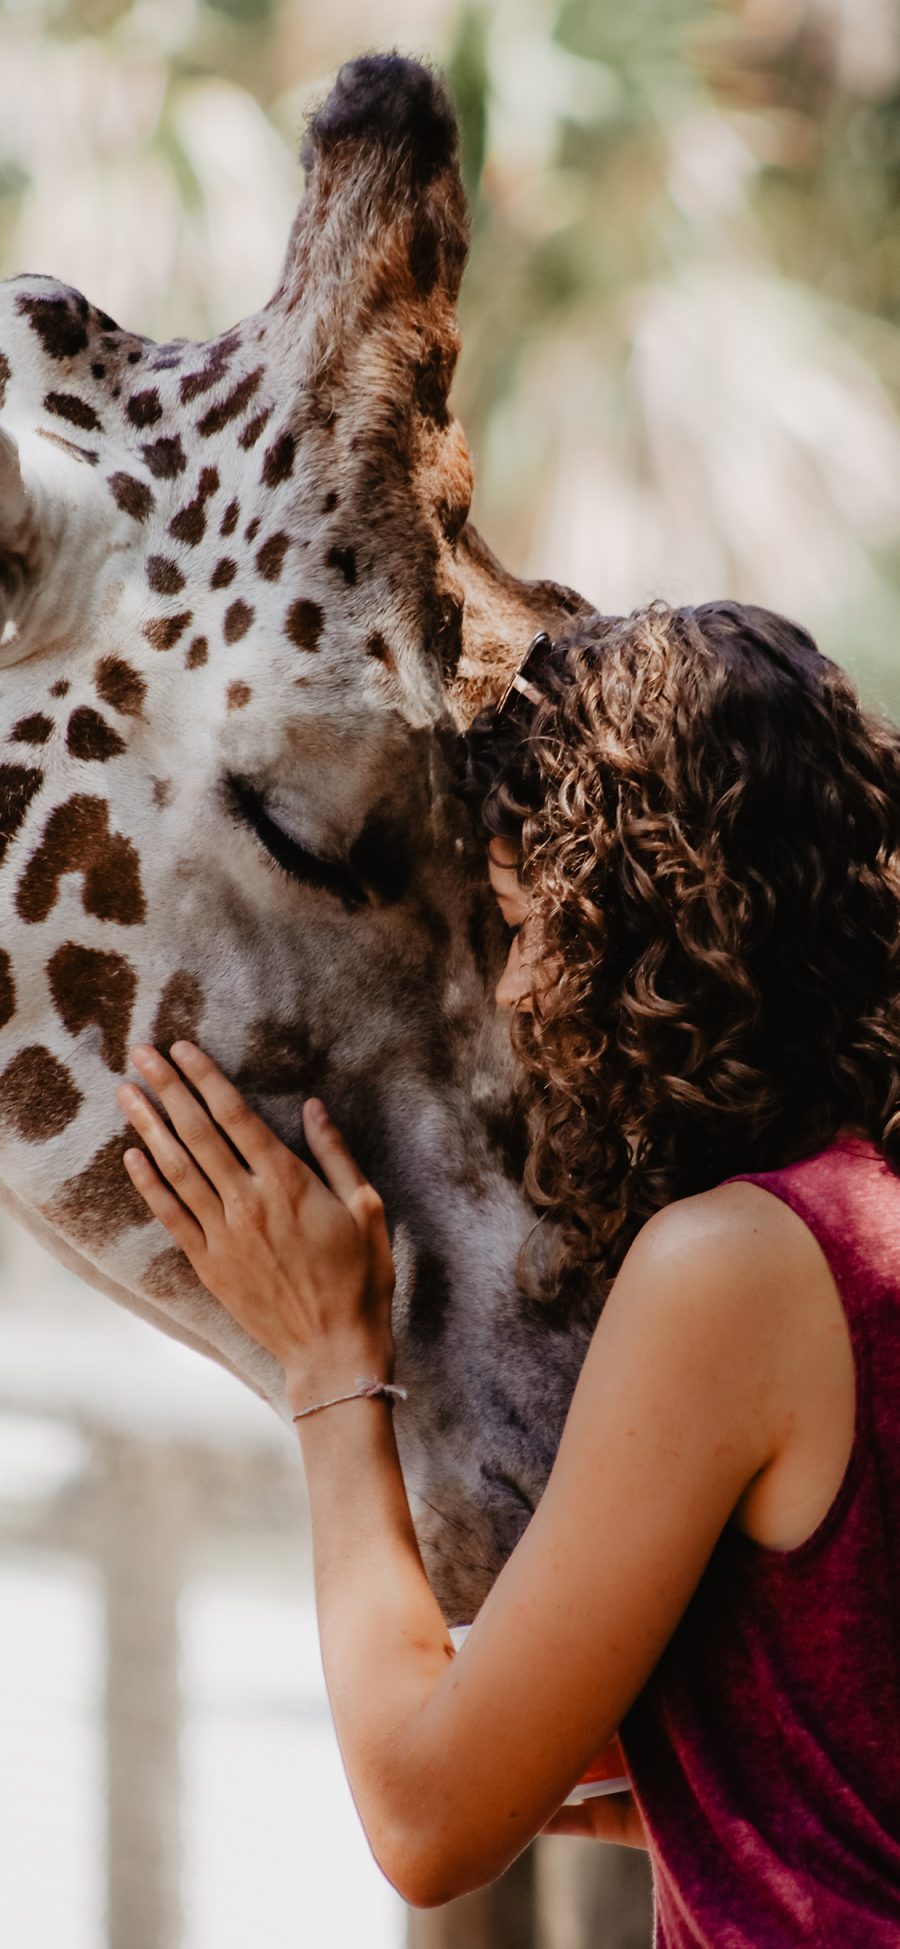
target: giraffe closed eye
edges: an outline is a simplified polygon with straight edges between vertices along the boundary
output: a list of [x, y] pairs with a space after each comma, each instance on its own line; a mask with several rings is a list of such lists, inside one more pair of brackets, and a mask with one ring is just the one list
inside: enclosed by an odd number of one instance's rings
[[273, 819], [263, 796], [248, 780], [232, 775], [226, 779], [226, 797], [231, 815], [253, 832], [269, 856], [296, 884], [326, 891], [337, 897], [348, 911], [357, 911], [368, 904], [368, 896], [361, 881], [350, 867], [338, 859], [327, 859], [310, 852]]

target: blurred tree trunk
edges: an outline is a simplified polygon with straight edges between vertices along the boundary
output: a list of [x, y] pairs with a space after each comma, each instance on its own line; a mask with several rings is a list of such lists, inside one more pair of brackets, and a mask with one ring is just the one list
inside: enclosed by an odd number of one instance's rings
[[644, 1851], [569, 1837], [548, 1837], [537, 1844], [536, 1905], [539, 1921], [536, 1949], [650, 1949], [652, 1934], [652, 1892], [648, 1857]]
[[640, 1851], [562, 1837], [549, 1837], [529, 1848], [495, 1884], [434, 1910], [409, 1912], [407, 1949], [651, 1949], [652, 1907], [648, 1858]]
[[111, 1444], [104, 1480], [102, 1561], [105, 1579], [107, 1630], [106, 1700], [107, 1830], [107, 1949], [175, 1949], [181, 1938], [180, 1872], [181, 1868], [179, 1734], [180, 1712], [177, 1606], [181, 1586], [185, 1512], [183, 1472], [177, 1451], [126, 1442]]

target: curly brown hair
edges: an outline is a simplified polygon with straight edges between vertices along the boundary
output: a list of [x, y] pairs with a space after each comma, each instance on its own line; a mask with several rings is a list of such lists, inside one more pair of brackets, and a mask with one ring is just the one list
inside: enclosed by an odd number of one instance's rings
[[659, 1208], [741, 1172], [772, 1168], [826, 1147], [842, 1129], [867, 1135], [897, 1172], [900, 1164], [900, 733], [861, 710], [847, 675], [821, 654], [807, 632], [765, 609], [722, 602], [672, 610], [658, 604], [625, 618], [592, 618], [550, 648], [539, 676], [540, 705], [516, 696], [500, 716], [483, 713], [468, 735], [469, 779], [487, 832], [513, 841], [530, 898], [539, 962], [559, 973], [513, 1021], [514, 1039], [526, 1073], [532, 1137], [525, 1187], [561, 1229], [553, 1273], [556, 1294], [570, 1300], [608, 1285], [641, 1225]]

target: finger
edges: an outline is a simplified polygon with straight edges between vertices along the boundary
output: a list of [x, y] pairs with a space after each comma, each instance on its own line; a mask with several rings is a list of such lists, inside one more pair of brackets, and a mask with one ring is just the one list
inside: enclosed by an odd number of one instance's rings
[[125, 1150], [123, 1161], [131, 1181], [152, 1213], [165, 1227], [193, 1264], [205, 1249], [205, 1238], [201, 1227], [163, 1181], [148, 1158], [137, 1148]]
[[371, 1258], [371, 1273], [376, 1288], [379, 1292], [393, 1294], [396, 1279], [396, 1274], [384, 1208], [379, 1198], [378, 1209], [372, 1212], [368, 1228]]
[[342, 1203], [349, 1206], [356, 1196], [372, 1189], [353, 1159], [340, 1132], [328, 1116], [324, 1106], [318, 1099], [310, 1098], [305, 1102], [303, 1116], [305, 1134], [313, 1155], [323, 1171], [329, 1186]]
[[172, 1045], [171, 1053], [191, 1085], [203, 1100], [219, 1128], [251, 1170], [266, 1170], [280, 1154], [293, 1159], [293, 1154], [278, 1138], [265, 1122], [253, 1112], [237, 1088], [227, 1079], [208, 1055], [191, 1042], [182, 1039]]
[[132, 1051], [132, 1060], [159, 1100], [186, 1150], [201, 1168], [222, 1199], [243, 1173], [240, 1159], [236, 1158], [203, 1102], [199, 1102], [183, 1080], [177, 1069], [150, 1045], [140, 1045]]
[[129, 1121], [141, 1136], [165, 1180], [181, 1201], [202, 1225], [209, 1225], [222, 1210], [221, 1202], [212, 1186], [184, 1147], [172, 1133], [141, 1090], [136, 1085], [124, 1084], [117, 1091], [117, 1099]]

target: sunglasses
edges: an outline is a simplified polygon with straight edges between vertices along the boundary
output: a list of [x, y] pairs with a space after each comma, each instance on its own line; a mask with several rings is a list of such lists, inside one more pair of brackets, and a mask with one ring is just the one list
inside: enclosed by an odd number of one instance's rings
[[533, 704], [538, 705], [545, 701], [545, 697], [534, 680], [544, 672], [554, 643], [548, 632], [542, 630], [534, 636], [521, 662], [511, 677], [494, 713], [495, 719], [502, 717], [516, 694], [523, 695]]

